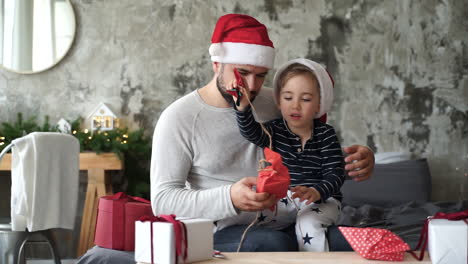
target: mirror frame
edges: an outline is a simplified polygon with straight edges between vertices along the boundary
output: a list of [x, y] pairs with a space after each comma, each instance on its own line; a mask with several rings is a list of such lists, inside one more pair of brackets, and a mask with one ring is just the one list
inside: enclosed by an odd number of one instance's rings
[[73, 18], [72, 24], [73, 22], [73, 31], [72, 33], [73, 35], [70, 42], [63, 55], [60, 57], [52, 64], [48, 67], [35, 71], [20, 71], [5, 67], [3, 63], [0, 64], [0, 68], [4, 69], [7, 71], [19, 74], [25, 74], [25, 75], [41, 73], [51, 69], [61, 62], [69, 52], [75, 41], [77, 29], [77, 25], [76, 20], [77, 22], [75, 10], [70, 0], [65, 0], [69, 5], [71, 9], [73, 15], [72, 20]]

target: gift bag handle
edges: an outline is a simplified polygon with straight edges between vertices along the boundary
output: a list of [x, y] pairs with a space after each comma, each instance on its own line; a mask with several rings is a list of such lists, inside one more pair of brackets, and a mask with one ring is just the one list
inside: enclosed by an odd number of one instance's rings
[[[437, 213], [433, 216], [430, 216], [425, 220], [424, 225], [421, 231], [420, 238], [417, 245], [414, 250], [412, 250], [408, 252], [416, 259], [420, 261], [424, 258], [424, 253], [428, 243], [428, 225], [430, 220], [435, 219], [444, 219], [448, 220], [453, 221], [463, 220], [467, 225], [468, 223], [468, 210], [464, 210], [464, 211], [452, 213]], [[419, 250], [420, 248], [420, 253], [419, 258], [414, 251]]]

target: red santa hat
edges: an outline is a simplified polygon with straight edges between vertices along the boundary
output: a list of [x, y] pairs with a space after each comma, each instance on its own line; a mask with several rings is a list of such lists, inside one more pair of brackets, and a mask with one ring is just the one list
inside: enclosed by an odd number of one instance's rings
[[216, 25], [212, 37], [211, 44], [209, 51], [212, 61], [223, 63], [236, 64], [244, 64], [265, 67], [270, 69], [273, 68], [275, 53], [273, 43], [269, 38], [267, 30], [265, 26], [252, 17], [240, 14], [229, 14], [220, 17]]

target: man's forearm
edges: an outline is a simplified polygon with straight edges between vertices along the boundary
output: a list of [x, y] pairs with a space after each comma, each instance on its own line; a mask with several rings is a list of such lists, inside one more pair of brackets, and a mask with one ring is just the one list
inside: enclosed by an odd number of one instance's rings
[[163, 184], [156, 187], [152, 195], [151, 200], [154, 214], [174, 214], [179, 217], [202, 218], [206, 218], [214, 220], [214, 221], [236, 215], [237, 213], [232, 204], [230, 197], [230, 185], [226, 185], [215, 188], [203, 190], [194, 190], [182, 188], [172, 188]]

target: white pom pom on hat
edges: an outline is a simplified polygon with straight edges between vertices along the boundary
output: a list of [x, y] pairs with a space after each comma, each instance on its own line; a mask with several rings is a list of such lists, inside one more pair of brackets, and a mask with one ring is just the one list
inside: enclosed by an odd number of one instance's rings
[[224, 63], [237, 64], [243, 64], [264, 67], [271, 69], [274, 65], [275, 52], [273, 44], [268, 35], [266, 27], [254, 18], [247, 15], [237, 14], [228, 14], [219, 18], [214, 30], [211, 41], [212, 43], [209, 49], [209, 53], [212, 61]]
[[209, 54], [212, 56], [222, 57], [224, 55], [223, 48], [221, 44], [222, 43], [214, 43], [210, 45], [209, 50]]
[[296, 63], [301, 64], [309, 68], [315, 75], [319, 84], [320, 90], [320, 109], [314, 118], [320, 118], [330, 110], [333, 102], [334, 94], [333, 92], [334, 82], [331, 76], [325, 68], [320, 64], [314, 61], [302, 58], [301, 58], [291, 60], [280, 66], [275, 74], [273, 81], [274, 89], [274, 100], [278, 105], [277, 96], [276, 96], [279, 92], [280, 88], [278, 83], [279, 81], [279, 77], [286, 68], [292, 64]]

